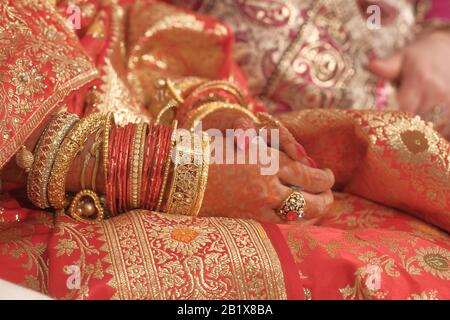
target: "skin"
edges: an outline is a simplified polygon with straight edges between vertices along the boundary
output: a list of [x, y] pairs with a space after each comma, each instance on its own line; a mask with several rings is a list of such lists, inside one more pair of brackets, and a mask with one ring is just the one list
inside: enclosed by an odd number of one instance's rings
[[450, 138], [450, 66], [449, 60], [450, 54], [450, 32], [439, 31], [424, 35], [416, 41], [388, 58], [383, 60], [375, 60], [371, 61], [368, 67], [374, 74], [386, 80], [394, 82], [398, 84], [398, 100], [401, 110], [407, 111], [421, 116], [426, 120], [433, 120], [429, 117], [433, 114], [433, 110], [438, 104], [442, 106], [442, 111], [437, 120], [434, 121], [436, 129], [446, 137]]
[[[261, 164], [241, 164], [237, 165], [211, 164], [202, 208], [200, 214], [202, 216], [223, 216], [255, 219], [260, 221], [281, 223], [285, 222], [276, 215], [276, 210], [293, 191], [284, 184], [291, 184], [304, 187], [303, 194], [307, 203], [305, 218], [313, 218], [324, 213], [334, 200], [330, 189], [334, 182], [334, 177], [331, 171], [312, 168], [306, 164], [304, 150], [300, 152], [299, 145], [286, 129], [280, 140], [281, 150], [286, 150], [286, 153], [272, 149], [273, 155], [280, 158], [280, 169], [276, 175], [266, 176], [260, 174]], [[81, 190], [80, 175], [83, 161], [91, 146], [95, 142], [92, 136], [87, 142], [82, 152], [77, 155], [72, 164], [66, 180], [66, 190], [75, 192]], [[23, 170], [17, 166], [13, 158], [7, 165], [2, 173], [2, 180], [9, 182], [14, 182], [20, 187], [26, 187], [26, 175]], [[42, 126], [35, 131], [25, 144], [28, 150], [34, 150], [38, 140], [45, 126]], [[97, 178], [97, 192], [103, 193], [105, 189], [104, 173], [102, 165], [100, 165]], [[236, 127], [249, 125], [246, 120], [238, 119], [235, 123]], [[227, 147], [234, 148], [238, 154], [244, 152], [244, 147], [240, 149], [238, 143]], [[88, 165], [87, 172], [91, 172], [95, 162], [91, 160]]]

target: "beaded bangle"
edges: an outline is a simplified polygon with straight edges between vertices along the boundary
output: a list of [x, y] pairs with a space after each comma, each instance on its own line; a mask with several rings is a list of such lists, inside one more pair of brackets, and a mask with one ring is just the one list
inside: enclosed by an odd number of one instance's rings
[[104, 129], [103, 134], [103, 164], [105, 179], [105, 184], [108, 180], [107, 169], [109, 166], [109, 155], [108, 157], [109, 151], [109, 147], [110, 135], [112, 130], [112, 126], [115, 125], [114, 118], [114, 116], [112, 112], [108, 112], [105, 117], [106, 117]]
[[67, 136], [63, 141], [55, 159], [50, 175], [48, 186], [48, 198], [51, 205], [56, 209], [62, 209], [66, 207], [67, 203], [65, 196], [65, 188], [67, 175], [71, 164], [76, 155], [82, 150], [89, 136], [93, 134], [104, 122], [105, 116], [101, 113], [94, 113], [83, 119], [72, 128]]
[[131, 159], [129, 169], [128, 207], [131, 209], [135, 209], [139, 208], [140, 197], [139, 192], [140, 185], [142, 178], [142, 169], [143, 155], [145, 143], [144, 142], [146, 131], [147, 125], [144, 123], [138, 123], [136, 127], [135, 133], [132, 138], [131, 149], [132, 151], [130, 157]]
[[41, 136], [35, 149], [35, 153], [33, 166], [29, 174], [27, 182], [27, 194], [30, 201], [38, 207], [44, 209], [50, 206], [47, 195], [48, 182], [49, 182], [51, 170], [53, 165], [59, 148], [67, 133], [79, 120], [77, 115], [65, 112], [54, 116]]

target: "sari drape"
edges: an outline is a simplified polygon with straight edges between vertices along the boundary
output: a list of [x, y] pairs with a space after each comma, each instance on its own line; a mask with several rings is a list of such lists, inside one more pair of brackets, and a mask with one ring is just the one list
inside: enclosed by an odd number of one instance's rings
[[[34, 209], [20, 192], [6, 186], [0, 198], [0, 278], [28, 287], [57, 298], [68, 299], [448, 299], [450, 274], [450, 145], [422, 120], [403, 113], [382, 113], [374, 111], [306, 110], [279, 116], [321, 167], [331, 167], [335, 173], [337, 182], [334, 205], [314, 224], [277, 225], [233, 218], [185, 217], [138, 210], [93, 225], [76, 222], [69, 217]], [[33, 76], [34, 88], [22, 85], [20, 73], [16, 82], [8, 72], [1, 73], [3, 83], [15, 86], [15, 95], [29, 109], [17, 126], [45, 121], [46, 115], [65, 107], [81, 115], [94, 111], [114, 111], [117, 123], [147, 121], [165, 104], [154, 82], [160, 78], [169, 78], [182, 85], [198, 79], [231, 79], [247, 91], [245, 75], [232, 59], [234, 37], [230, 29], [217, 19], [192, 13], [158, 1], [77, 1], [82, 11], [81, 29], [75, 31], [65, 30], [63, 20], [46, 2], [20, 0], [3, 2], [1, 28], [20, 35], [22, 24], [34, 26], [37, 21], [45, 21], [45, 28], [24, 28], [24, 37], [1, 38], [0, 53], [10, 53], [0, 66], [4, 70], [14, 70], [27, 43], [54, 30], [56, 40], [60, 35], [72, 40], [56, 45], [50, 40], [43, 43], [68, 54], [59, 60], [37, 60], [27, 75]], [[17, 134], [21, 139], [2, 140], [0, 146], [5, 163], [27, 137]], [[82, 73], [83, 84], [62, 92], [56, 84], [76, 78]], [[38, 104], [41, 94], [61, 97], [53, 104]], [[1, 123], [12, 126], [16, 119], [3, 112], [0, 116]], [[70, 69], [76, 59], [86, 62], [85, 68]], [[58, 12], [67, 13], [67, 2], [59, 1]], [[36, 48], [26, 52], [38, 55], [42, 51]], [[253, 109], [263, 108], [255, 99]], [[59, 76], [51, 70], [63, 67]], [[299, 121], [304, 124], [301, 129], [293, 124]], [[9, 99], [5, 105], [16, 108]], [[95, 85], [97, 90], [86, 90]], [[96, 71], [100, 76], [93, 80]]]

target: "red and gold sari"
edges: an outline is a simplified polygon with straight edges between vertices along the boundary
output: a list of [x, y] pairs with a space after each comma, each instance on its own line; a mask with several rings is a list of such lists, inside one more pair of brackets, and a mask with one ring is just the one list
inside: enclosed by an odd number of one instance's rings
[[[23, 190], [4, 182], [0, 202], [0, 278], [28, 287], [57, 298], [68, 299], [450, 299], [450, 259], [450, 144], [419, 118], [398, 112], [326, 110], [314, 109], [279, 116], [320, 166], [332, 168], [337, 180], [334, 206], [314, 224], [279, 225], [232, 218], [186, 217], [139, 210], [130, 212], [94, 225], [77, 222], [69, 217], [35, 209], [27, 201]], [[118, 123], [147, 121], [156, 115], [163, 103], [154, 82], [161, 78], [169, 78], [178, 84], [198, 79], [231, 79], [247, 91], [247, 79], [232, 58], [234, 38], [230, 28], [214, 18], [195, 14], [158, 1], [77, 0], [82, 16], [80, 30], [70, 30], [67, 25], [68, 3], [59, 0], [57, 6], [49, 1], [11, 0], [0, 3], [0, 165], [2, 169], [33, 131], [52, 113], [65, 109], [81, 115], [95, 110], [113, 111]], [[79, 285], [72, 286], [73, 266], [79, 269]], [[324, 18], [316, 20], [326, 24], [327, 1], [319, 9]], [[253, 90], [256, 77], [249, 79], [249, 90]], [[254, 100], [253, 109], [263, 108], [259, 100]], [[303, 123], [301, 131], [294, 123]]]

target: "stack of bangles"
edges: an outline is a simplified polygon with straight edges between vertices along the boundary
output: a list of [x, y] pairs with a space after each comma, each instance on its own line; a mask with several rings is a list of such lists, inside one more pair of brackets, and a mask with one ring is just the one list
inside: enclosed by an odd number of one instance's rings
[[[76, 115], [66, 112], [53, 116], [40, 138], [33, 154], [26, 150], [31, 155], [27, 157], [16, 155], [16, 163], [30, 163], [26, 169], [28, 173], [27, 188], [28, 197], [33, 204], [42, 209], [52, 208], [60, 212], [66, 212], [76, 220], [84, 222], [96, 222], [135, 209], [146, 209], [154, 211], [196, 216], [200, 210], [207, 181], [209, 162], [209, 136], [205, 133], [200, 134], [184, 130], [177, 130], [177, 120], [170, 126], [143, 123], [131, 124], [121, 127], [115, 125], [112, 113], [94, 113], [80, 120]], [[80, 179], [82, 190], [75, 194], [66, 193], [66, 181], [74, 159], [82, 152], [86, 154], [83, 162]], [[102, 166], [105, 178], [105, 195], [98, 195], [97, 177]], [[89, 148], [85, 150], [87, 142], [94, 141]], [[91, 183], [86, 189], [86, 177]], [[18, 161], [32, 157], [32, 161]]]
[[178, 90], [170, 80], [161, 80], [157, 83], [165, 83], [165, 89], [172, 98], [160, 112], [155, 122], [159, 123], [163, 114], [170, 109], [176, 109], [175, 119], [179, 121], [181, 126], [188, 128], [194, 128], [199, 122], [210, 114], [222, 110], [231, 110], [249, 118], [255, 122], [259, 121], [251, 111], [245, 95], [240, 89], [230, 82], [222, 80], [206, 81], [200, 81], [182, 91]]

